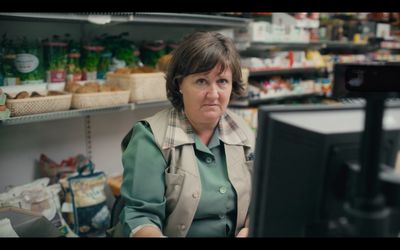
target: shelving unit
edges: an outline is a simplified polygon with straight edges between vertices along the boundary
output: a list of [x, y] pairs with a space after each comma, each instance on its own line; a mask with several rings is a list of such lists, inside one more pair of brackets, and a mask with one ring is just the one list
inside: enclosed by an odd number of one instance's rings
[[75, 13], [17, 13], [19, 12], [9, 13], [0, 12], [1, 19], [16, 20], [38, 20], [53, 21], [76, 22], [89, 22], [90, 17], [95, 17], [107, 19], [112, 23], [144, 23], [157, 24], [161, 23], [166, 24], [191, 25], [195, 25], [223, 27], [246, 27], [251, 20], [246, 18], [229, 17], [208, 15], [190, 14], [169, 13], [135, 12], [129, 12], [115, 13], [111, 12]]
[[309, 98], [321, 98], [325, 97], [323, 93], [316, 92], [314, 93], [309, 93], [291, 94], [287, 94], [283, 95], [275, 96], [260, 98], [252, 98], [245, 100], [237, 100], [231, 101], [230, 106], [234, 108], [252, 107], [256, 107], [260, 105], [271, 104], [284, 101], [296, 101]]
[[323, 44], [319, 42], [301, 43], [296, 43], [276, 42], [252, 42], [247, 49], [242, 52], [252, 52], [266, 50], [302, 50], [312, 48], [318, 49], [322, 47], [324, 45]]
[[334, 52], [347, 51], [351, 51], [359, 53], [365, 53], [379, 49], [379, 45], [371, 44], [366, 44], [349, 42], [329, 41], [325, 42], [321, 42], [321, 48], [320, 48], [323, 53]]
[[28, 115], [16, 117], [12, 117], [8, 119], [4, 120], [0, 120], [0, 126], [12, 125], [30, 123], [37, 122], [41, 122], [53, 120], [64, 119], [79, 117], [83, 117], [101, 114], [106, 114], [106, 113], [123, 111], [141, 109], [156, 107], [166, 107], [170, 105], [169, 101], [156, 101], [158, 102], [131, 103], [122, 105], [99, 108], [82, 109], [54, 112], [39, 114]]
[[256, 68], [250, 69], [249, 77], [262, 76], [286, 75], [299, 74], [317, 73], [322, 71], [325, 70], [325, 67], [306, 67], [302, 68], [283, 68], [279, 69], [261, 68]]
[[254, 42], [250, 44], [246, 50], [243, 50], [242, 53], [246, 53], [257, 52], [265, 50], [297, 50], [314, 49], [321, 50], [319, 49], [331, 50], [335, 50], [339, 49], [346, 50], [361, 50], [366, 51], [371, 50], [375, 50], [379, 48], [379, 45], [368, 44], [348, 42], [330, 41], [317, 41], [319, 42], [299, 43], [273, 42]]
[[[251, 79], [257, 81], [264, 78], [270, 78], [274, 76], [305, 76], [312, 76], [313, 79], [316, 75], [321, 75], [327, 72], [327, 67], [295, 67], [289, 68], [267, 67], [249, 67], [249, 83]], [[323, 98], [325, 93], [309, 93], [307, 90], [307, 93], [295, 93], [295, 92], [287, 94], [273, 94], [269, 97], [253, 98], [246, 100], [241, 99], [232, 101], [230, 106], [238, 108], [256, 107], [260, 105], [282, 103], [303, 100], [311, 100], [311, 98]], [[243, 56], [251, 54], [256, 57], [261, 57], [266, 51], [295, 50], [306, 50], [311, 49], [318, 50], [328, 45], [320, 42], [300, 43], [266, 43], [258, 42], [256, 43], [251, 43], [250, 47], [246, 50], [241, 52]]]

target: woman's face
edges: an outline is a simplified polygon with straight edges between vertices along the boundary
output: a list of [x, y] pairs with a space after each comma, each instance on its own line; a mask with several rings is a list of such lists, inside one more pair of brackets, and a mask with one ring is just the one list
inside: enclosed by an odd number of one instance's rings
[[203, 73], [198, 73], [186, 76], [181, 83], [180, 88], [183, 97], [184, 109], [186, 115], [189, 119], [191, 123], [200, 124], [211, 124], [216, 125], [220, 118], [224, 113], [228, 105], [232, 89], [232, 71], [228, 68], [219, 75], [220, 67], [219, 64], [211, 70], [211, 71]]

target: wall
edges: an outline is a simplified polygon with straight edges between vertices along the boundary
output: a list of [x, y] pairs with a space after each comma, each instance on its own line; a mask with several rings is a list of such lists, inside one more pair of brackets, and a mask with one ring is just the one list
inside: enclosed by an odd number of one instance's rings
[[[32, 181], [39, 176], [36, 162], [39, 158], [40, 154], [43, 153], [57, 162], [80, 153], [86, 154], [85, 135], [85, 122], [83, 117], [76, 118], [32, 123], [8, 126], [0, 126], [0, 192], [3, 192], [10, 185], [20, 185]], [[92, 145], [92, 161], [96, 164], [96, 169], [104, 171], [109, 175], [122, 173], [122, 169], [120, 143], [123, 137], [137, 120], [149, 116], [164, 107], [153, 107], [138, 110], [117, 112], [113, 113], [98, 114], [90, 117]]]

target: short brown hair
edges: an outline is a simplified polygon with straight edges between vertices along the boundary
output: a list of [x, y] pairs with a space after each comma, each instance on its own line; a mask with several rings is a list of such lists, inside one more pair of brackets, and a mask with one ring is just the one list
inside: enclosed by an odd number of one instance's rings
[[169, 63], [166, 75], [166, 83], [167, 97], [175, 108], [179, 110], [183, 109], [183, 99], [179, 91], [179, 85], [184, 77], [193, 74], [207, 72], [211, 70], [217, 65], [221, 65], [220, 73], [224, 72], [227, 67], [232, 71], [232, 92], [231, 97], [235, 95], [239, 96], [243, 94], [244, 90], [242, 79], [242, 75], [239, 55], [232, 40], [216, 32], [196, 32], [189, 35], [173, 50], [171, 59]]

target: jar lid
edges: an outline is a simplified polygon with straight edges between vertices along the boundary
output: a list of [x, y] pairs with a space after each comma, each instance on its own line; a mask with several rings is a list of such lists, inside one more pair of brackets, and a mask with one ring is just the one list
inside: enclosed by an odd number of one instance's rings
[[58, 47], [66, 47], [67, 45], [67, 43], [63, 42], [48, 42], [44, 43], [45, 46]]
[[89, 51], [96, 51], [96, 52], [104, 50], [104, 47], [102, 46], [94, 46], [86, 45], [85, 47], [84, 45], [84, 49], [88, 50]]

